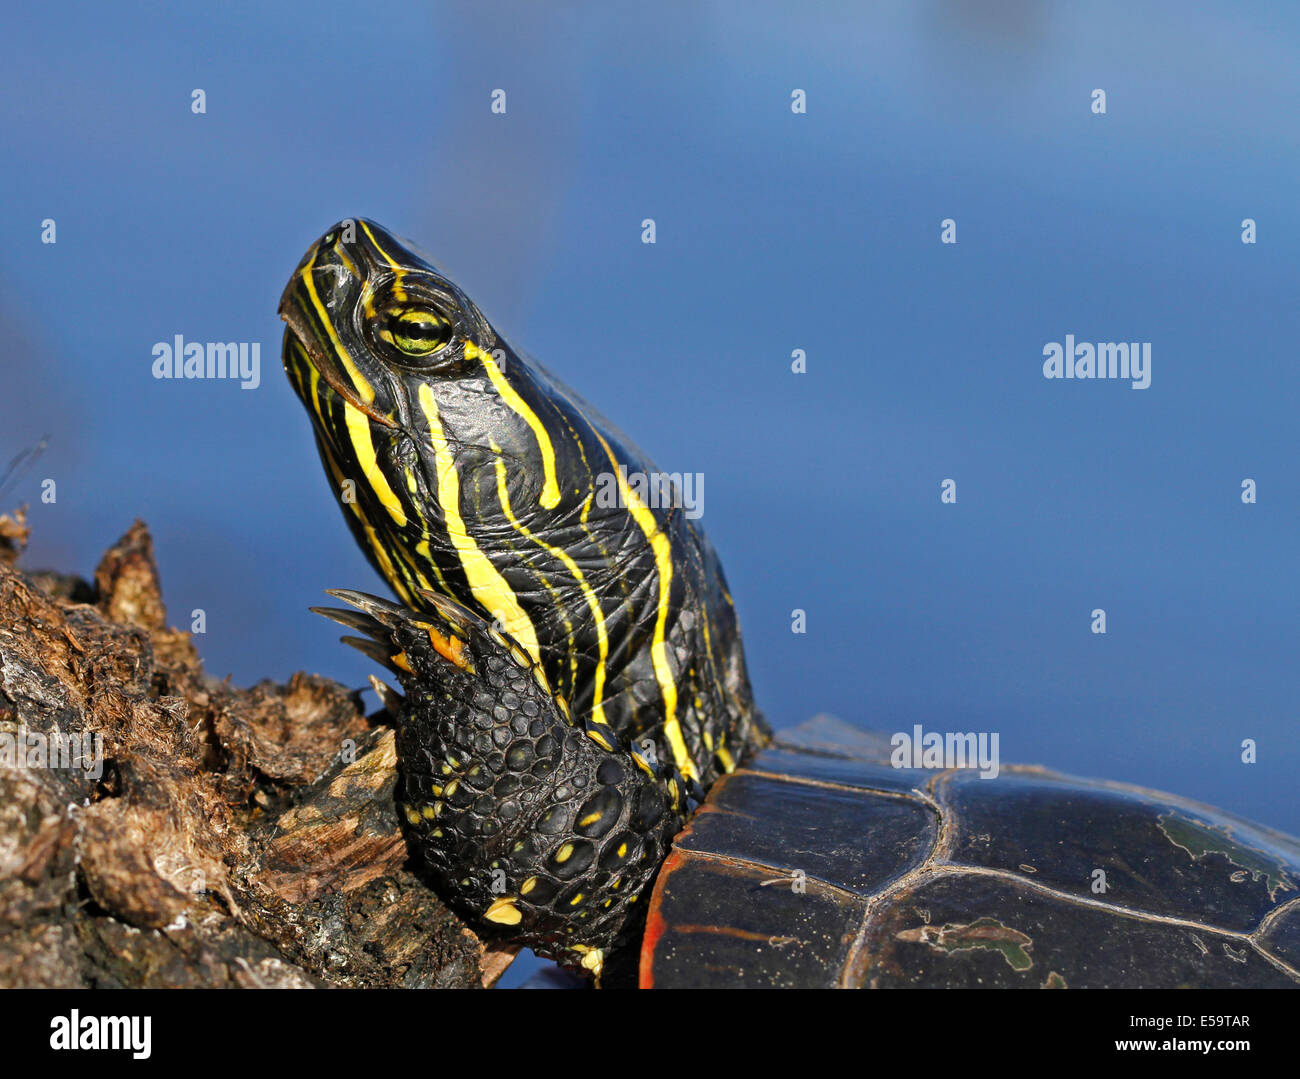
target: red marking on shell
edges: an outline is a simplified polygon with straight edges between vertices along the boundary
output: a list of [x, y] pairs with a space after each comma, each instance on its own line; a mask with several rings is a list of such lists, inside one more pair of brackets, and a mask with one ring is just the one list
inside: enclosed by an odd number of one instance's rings
[[670, 853], [661, 866], [653, 889], [643, 938], [640, 961], [639, 986], [643, 989], [654, 988], [653, 962], [655, 949], [668, 927], [661, 913], [661, 894], [669, 877], [684, 861], [683, 853], [674, 849]]

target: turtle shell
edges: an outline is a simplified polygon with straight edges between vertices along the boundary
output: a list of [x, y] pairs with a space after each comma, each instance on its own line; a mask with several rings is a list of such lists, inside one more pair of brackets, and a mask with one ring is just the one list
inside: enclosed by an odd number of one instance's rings
[[914, 770], [893, 768], [878, 745], [820, 746], [779, 737], [773, 746], [715, 784], [703, 806], [676, 840], [654, 886], [639, 965], [642, 987], [1297, 987], [1300, 981], [1300, 840], [1185, 799], [1119, 783], [1082, 780], [1034, 767], [1003, 767], [997, 779], [983, 779], [974, 769]]

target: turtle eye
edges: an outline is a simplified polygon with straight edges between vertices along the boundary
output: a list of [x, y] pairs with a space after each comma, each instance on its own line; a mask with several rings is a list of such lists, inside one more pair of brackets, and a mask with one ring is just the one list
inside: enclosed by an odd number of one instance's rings
[[378, 336], [406, 356], [421, 358], [433, 355], [448, 345], [453, 337], [453, 325], [448, 316], [433, 307], [413, 306], [392, 306], [383, 310], [378, 330]]

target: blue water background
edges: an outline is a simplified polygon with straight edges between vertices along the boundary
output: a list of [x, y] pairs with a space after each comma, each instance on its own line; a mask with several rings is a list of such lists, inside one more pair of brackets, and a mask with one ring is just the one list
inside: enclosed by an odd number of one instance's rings
[[[301, 409], [279, 370], [278, 293], [306, 246], [336, 218], [369, 215], [430, 249], [508, 335], [604, 409], [664, 468], [705, 475], [705, 528], [721, 553], [741, 615], [757, 697], [778, 727], [827, 711], [866, 728], [997, 731], [1003, 758], [1169, 789], [1299, 833], [1297, 343], [1300, 10], [1293, 5], [963, 3], [586, 5], [559, 16], [536, 4], [313, 3], [202, 5], [53, 3], [8, 11], [0, 55], [0, 365], [0, 457], [51, 435], [50, 449], [5, 503], [31, 502], [31, 564], [88, 572], [137, 515], [151, 526], [173, 622], [208, 612], [199, 647], [209, 671], [243, 684], [304, 669], [361, 685], [373, 665], [336, 643], [337, 628], [306, 612], [328, 586], [380, 589], [335, 509]], [[1152, 386], [1044, 380], [1041, 349], [1067, 336], [1153, 343]], [[261, 342], [262, 386], [153, 380], [151, 347], [180, 333], [189, 340]], [[41, 479], [57, 479], [57, 504], [39, 502]], [[939, 243], [942, 219], [956, 219], [958, 244]], [[1258, 244], [1241, 243], [1242, 219], [1258, 221]], [[939, 502], [943, 479], [957, 480], [957, 505]], [[1107, 611], [1108, 633], [1090, 633], [1092, 609]], [[44, 218], [57, 221], [57, 245], [39, 242]], [[792, 349], [806, 350], [807, 374], [790, 373]], [[1240, 502], [1245, 477], [1258, 483], [1258, 504]], [[641, 244], [642, 219], [655, 219], [657, 244]], [[807, 91], [807, 115], [791, 113], [793, 89]], [[1257, 741], [1258, 763], [1240, 762], [1243, 739]], [[1107, 91], [1107, 115], [1090, 111], [1093, 89]], [[191, 113], [192, 89], [206, 90], [207, 114]], [[489, 111], [495, 88], [507, 90], [506, 115]], [[790, 632], [794, 609], [806, 611], [807, 634]]]

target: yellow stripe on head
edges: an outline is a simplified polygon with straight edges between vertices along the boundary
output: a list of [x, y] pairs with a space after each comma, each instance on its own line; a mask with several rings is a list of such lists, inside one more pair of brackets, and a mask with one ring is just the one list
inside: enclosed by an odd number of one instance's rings
[[314, 252], [301, 271], [301, 277], [308, 296], [341, 364], [352, 383], [361, 401], [368, 405], [375, 399], [374, 389], [355, 365], [349, 352], [343, 345], [336, 332], [327, 309], [321, 302], [312, 277], [316, 255]]
[[393, 285], [393, 296], [400, 300], [406, 300], [406, 295], [401, 282], [405, 272], [403, 267], [378, 243], [370, 229], [364, 221], [358, 222], [374, 247], [385, 260], [394, 272], [396, 279]]

